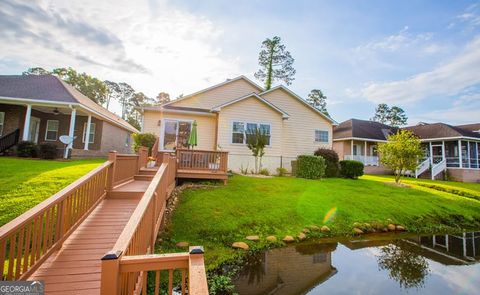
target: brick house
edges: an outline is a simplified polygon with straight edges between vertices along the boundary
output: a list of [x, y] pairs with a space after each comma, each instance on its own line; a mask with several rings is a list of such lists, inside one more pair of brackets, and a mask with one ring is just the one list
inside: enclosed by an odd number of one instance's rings
[[9, 134], [12, 139], [16, 133], [18, 140], [32, 141], [38, 144], [45, 143], [54, 143], [66, 158], [67, 154], [65, 146], [59, 139], [63, 134], [76, 138], [68, 147], [71, 151], [71, 156], [75, 158], [84, 157], [95, 157], [104, 156], [111, 150], [115, 150], [121, 153], [131, 153], [131, 134], [138, 131], [127, 122], [101, 106], [82, 94], [74, 88], [55, 76], [50, 75], [8, 76], [1, 75], [0, 80], [0, 154], [7, 145], [2, 145], [2, 141], [7, 141]]

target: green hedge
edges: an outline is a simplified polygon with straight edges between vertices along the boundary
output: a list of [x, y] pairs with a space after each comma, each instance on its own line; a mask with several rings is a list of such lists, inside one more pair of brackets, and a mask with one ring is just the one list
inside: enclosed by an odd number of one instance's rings
[[38, 148], [36, 144], [34, 142], [30, 141], [20, 141], [17, 145], [17, 156], [22, 157], [27, 157], [36, 158], [38, 155]]
[[340, 166], [340, 175], [343, 177], [347, 178], [356, 179], [364, 174], [364, 165], [362, 162], [351, 160], [345, 160], [339, 162]]
[[301, 155], [297, 157], [297, 163], [296, 176], [301, 178], [314, 179], [319, 179], [323, 177], [325, 173], [325, 161], [322, 157], [318, 156], [310, 155]]
[[39, 145], [39, 157], [43, 159], [53, 159], [57, 158], [58, 153], [56, 145], [52, 143], [43, 143]]
[[320, 156], [325, 159], [326, 168], [325, 169], [325, 177], [338, 177], [339, 173], [339, 159], [338, 155], [334, 150], [330, 149], [322, 148], [318, 148], [314, 153], [314, 155], [319, 156]]
[[154, 145], [157, 138], [155, 134], [151, 133], [136, 133], [134, 134], [133, 135], [133, 147], [135, 152], [138, 152], [138, 149], [142, 146], [147, 147], [149, 152], [149, 155], [151, 155], [151, 151], [153, 146]]

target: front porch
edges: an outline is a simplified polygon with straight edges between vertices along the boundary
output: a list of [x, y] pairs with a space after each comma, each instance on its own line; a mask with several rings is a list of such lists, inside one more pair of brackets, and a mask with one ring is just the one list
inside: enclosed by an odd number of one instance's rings
[[377, 142], [368, 141], [350, 140], [349, 144], [350, 146], [350, 154], [344, 154], [344, 160], [353, 160], [361, 162], [366, 166], [380, 166], [380, 164], [377, 150], [378, 146]]
[[[96, 118], [83, 109], [81, 110], [71, 105], [46, 103], [16, 104], [0, 101], [0, 110], [1, 122], [0, 139], [10, 134], [17, 132], [18, 134], [16, 141], [4, 146], [6, 150], [20, 141], [30, 141], [36, 144], [49, 143], [54, 144], [65, 159], [69, 155], [67, 151], [78, 150], [82, 152], [91, 150], [94, 151], [100, 150], [102, 137], [101, 136], [103, 124], [102, 120]], [[63, 134], [75, 139], [66, 147], [59, 139]]]

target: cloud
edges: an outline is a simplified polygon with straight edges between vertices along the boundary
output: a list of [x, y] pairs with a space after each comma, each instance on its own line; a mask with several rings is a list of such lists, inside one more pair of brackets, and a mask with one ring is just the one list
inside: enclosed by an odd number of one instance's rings
[[382, 83], [372, 83], [365, 87], [361, 92], [362, 96], [373, 102], [378, 103], [382, 102], [389, 103], [411, 103], [436, 96], [448, 96], [457, 95], [468, 87], [473, 86], [480, 83], [480, 75], [477, 74], [480, 67], [480, 37], [477, 37], [467, 45], [463, 52], [445, 64], [427, 72], [420, 73], [406, 79]]
[[[32, 1], [24, 4], [10, 0], [0, 1], [0, 41], [2, 45], [0, 60], [15, 60], [27, 66], [41, 66], [47, 68], [70, 66], [102, 78], [128, 82], [135, 88], [153, 96], [160, 91], [175, 91], [187, 93], [208, 85], [204, 81], [218, 82], [241, 73], [236, 57], [223, 56], [221, 45], [223, 29], [205, 17], [175, 7], [167, 1], [143, 0], [136, 1], [122, 0], [99, 1], [95, 0], [69, 1], [55, 0]], [[174, 96], [180, 93], [170, 93]]]

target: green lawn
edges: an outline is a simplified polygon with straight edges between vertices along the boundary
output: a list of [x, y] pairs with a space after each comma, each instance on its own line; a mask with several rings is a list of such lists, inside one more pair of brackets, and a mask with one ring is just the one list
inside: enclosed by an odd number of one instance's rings
[[75, 160], [73, 161], [57, 161], [0, 157], [0, 226], [5, 224], [29, 209], [33, 207], [75, 180], [105, 161], [101, 159]]
[[[384, 184], [391, 178], [368, 176], [358, 180], [337, 179], [311, 180], [283, 177], [262, 179], [235, 175], [227, 185], [213, 188], [186, 190], [182, 195], [171, 221], [162, 237], [164, 241], [157, 250], [163, 252], [180, 251], [175, 246], [175, 242], [186, 241], [193, 245], [203, 245], [206, 250], [206, 260], [209, 270], [216, 267], [222, 262], [231, 259], [240, 252], [229, 248], [234, 241], [244, 241], [246, 235], [259, 235], [263, 238], [269, 235], [274, 235], [281, 239], [287, 234], [295, 236], [306, 226], [314, 224], [320, 226], [324, 225], [324, 217], [331, 208], [337, 208], [336, 216], [328, 224], [332, 231], [330, 236], [343, 236], [352, 234], [353, 222], [383, 223], [393, 222], [404, 225], [411, 232], [453, 231], [463, 228], [480, 228], [480, 201], [423, 187], [402, 188]], [[266, 242], [248, 242], [251, 247], [264, 247]], [[468, 189], [479, 190], [480, 185], [474, 184]], [[448, 184], [463, 187], [463, 184], [453, 183]]]

